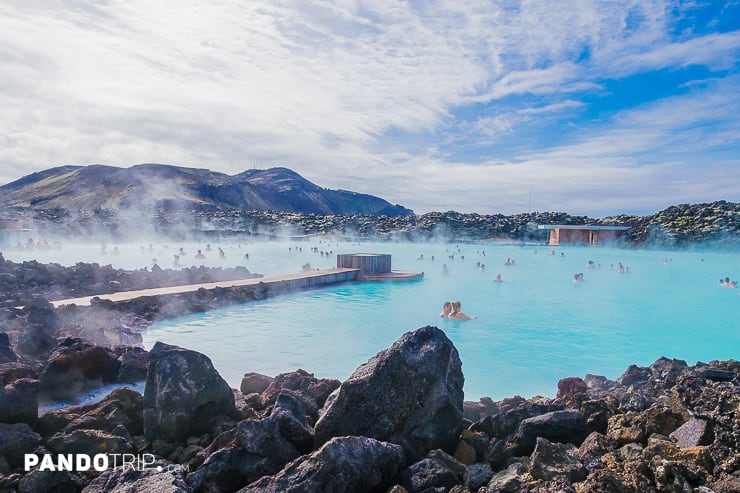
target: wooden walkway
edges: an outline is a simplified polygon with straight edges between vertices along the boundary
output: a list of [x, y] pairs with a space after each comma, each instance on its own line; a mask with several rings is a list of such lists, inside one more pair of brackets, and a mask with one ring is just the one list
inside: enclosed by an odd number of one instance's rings
[[263, 284], [268, 286], [283, 283], [287, 283], [292, 291], [306, 287], [344, 282], [354, 280], [359, 269], [343, 268], [308, 271], [302, 271], [297, 273], [270, 277], [248, 279], [166, 287], [121, 292], [54, 301], [50, 302], [56, 307], [74, 304], [80, 306], [89, 306], [93, 297], [114, 302], [127, 301], [143, 297], [162, 296], [195, 292], [202, 288], [208, 290], [219, 288], [232, 288], [244, 286], [253, 286]]

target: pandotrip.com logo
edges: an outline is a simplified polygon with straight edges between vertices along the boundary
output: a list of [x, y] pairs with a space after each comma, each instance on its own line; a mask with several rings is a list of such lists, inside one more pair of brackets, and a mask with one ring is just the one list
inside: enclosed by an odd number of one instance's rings
[[176, 472], [187, 472], [187, 466], [178, 464], [167, 464], [157, 463], [156, 458], [152, 453], [132, 454], [128, 453], [118, 454], [100, 454], [91, 455], [87, 454], [24, 454], [24, 468], [26, 472], [33, 470], [44, 471], [57, 471], [86, 472], [90, 471], [101, 472], [114, 469], [121, 469], [125, 471], [133, 470], [138, 471], [155, 470], [159, 472], [167, 471]]

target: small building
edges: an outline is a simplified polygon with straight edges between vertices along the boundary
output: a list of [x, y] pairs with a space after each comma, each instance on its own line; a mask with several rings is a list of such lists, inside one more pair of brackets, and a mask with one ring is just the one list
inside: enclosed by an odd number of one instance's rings
[[423, 278], [423, 272], [420, 273], [402, 270], [391, 270], [391, 254], [355, 253], [351, 254], [337, 254], [337, 267], [359, 269], [357, 273], [356, 279], [363, 281], [394, 281], [418, 279]]
[[20, 243], [22, 238], [22, 234], [32, 230], [22, 228], [21, 221], [15, 220], [0, 220], [0, 246]]
[[615, 241], [618, 237], [631, 228], [626, 226], [603, 226], [581, 225], [538, 225], [538, 229], [543, 230], [549, 230], [549, 238], [548, 245], [552, 246], [565, 245], [596, 245], [608, 243]]

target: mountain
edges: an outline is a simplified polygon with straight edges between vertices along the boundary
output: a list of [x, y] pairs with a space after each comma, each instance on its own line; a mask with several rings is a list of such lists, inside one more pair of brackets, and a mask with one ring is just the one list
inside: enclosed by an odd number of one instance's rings
[[92, 210], [98, 209], [145, 210], [163, 209], [172, 210], [266, 210], [307, 213], [334, 214], [411, 215], [413, 211], [371, 195], [342, 190], [331, 190], [320, 187], [287, 168], [279, 167], [262, 170], [251, 169], [233, 176], [205, 169], [188, 168], [162, 164], [143, 164], [127, 168], [99, 165], [85, 166], [63, 166], [37, 172], [0, 187], [0, 207], [16, 207], [38, 209]]

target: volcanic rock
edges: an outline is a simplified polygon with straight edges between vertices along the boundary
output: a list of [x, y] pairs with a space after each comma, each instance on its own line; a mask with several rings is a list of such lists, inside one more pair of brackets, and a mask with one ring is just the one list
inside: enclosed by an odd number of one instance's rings
[[24, 423], [6, 424], [8, 423], [0, 423], [0, 457], [4, 457], [10, 466], [16, 468], [21, 467], [24, 463], [24, 454], [31, 453], [41, 444], [41, 437], [38, 433], [34, 432], [28, 424]]
[[172, 442], [183, 442], [187, 437], [213, 431], [213, 427], [223, 418], [236, 420], [240, 418], [231, 389], [214, 368], [210, 359], [201, 353], [157, 342], [149, 353], [150, 359], [143, 402], [144, 408], [143, 414], [144, 434], [149, 440], [160, 439]]
[[16, 349], [18, 353], [32, 358], [45, 359], [49, 354], [57, 345], [57, 340], [46, 332], [48, 330], [41, 325], [28, 325], [25, 332], [21, 337], [16, 345]]
[[522, 456], [531, 454], [539, 437], [546, 438], [554, 442], [569, 443], [580, 445], [590, 432], [586, 424], [585, 417], [579, 411], [571, 410], [561, 410], [552, 412], [522, 420], [515, 434], [509, 437], [506, 442], [505, 456]]
[[46, 470], [42, 471], [34, 469], [21, 478], [18, 485], [18, 493], [70, 493], [79, 491], [84, 483], [82, 479], [77, 475], [67, 471], [54, 471]]
[[393, 478], [397, 475], [399, 469], [406, 461], [403, 449], [398, 445], [380, 442], [371, 438], [346, 436], [331, 439], [318, 450], [309, 455], [305, 455], [291, 462], [277, 474], [264, 477], [240, 490], [239, 493], [289, 493], [330, 491], [334, 493], [358, 493], [383, 491], [392, 485]]
[[713, 438], [709, 424], [707, 420], [694, 418], [692, 417], [686, 422], [670, 434], [670, 438], [674, 439], [678, 447], [683, 448], [687, 448], [711, 444]]
[[258, 373], [250, 372], [245, 374], [241, 381], [240, 390], [243, 394], [261, 393], [267, 389], [269, 385], [273, 382], [274, 378]]
[[333, 379], [321, 379], [315, 378], [313, 374], [300, 369], [293, 372], [285, 373], [279, 375], [272, 379], [268, 386], [260, 395], [261, 405], [264, 409], [274, 404], [276, 398], [286, 390], [293, 391], [303, 399], [308, 413], [315, 421], [318, 417], [318, 411], [325, 403], [330, 394], [340, 386], [341, 382]]
[[633, 386], [638, 386], [647, 383], [651, 375], [650, 369], [639, 367], [635, 365], [630, 365], [623, 375], [617, 379], [618, 383], [626, 387]]
[[493, 476], [493, 472], [491, 466], [486, 463], [477, 463], [467, 467], [465, 472], [464, 483], [466, 488], [471, 491], [477, 491], [491, 480]]
[[453, 344], [439, 328], [427, 326], [404, 335], [389, 348], [379, 353], [358, 369], [328, 398], [315, 427], [316, 443], [322, 444], [332, 437], [346, 435], [365, 436], [402, 445], [409, 459], [418, 460], [430, 450], [439, 448], [453, 453], [457, 442], [457, 438], [462, 428], [463, 378], [460, 358]]
[[556, 411], [560, 411], [564, 409], [563, 404], [544, 404], [527, 401], [521, 398], [511, 403], [513, 406], [507, 406], [498, 413], [485, 417], [471, 426], [471, 430], [484, 432], [491, 437], [505, 438], [515, 433], [522, 421], [526, 419]]
[[143, 470], [139, 468], [119, 467], [104, 472], [92, 481], [83, 489], [81, 493], [96, 493], [100, 492], [113, 493], [147, 493], [151, 492], [162, 493], [191, 493], [192, 489], [185, 482], [180, 468], [165, 464], [153, 464]]
[[221, 448], [210, 454], [199, 469], [187, 477], [188, 484], [196, 491], [234, 491], [266, 475], [277, 473], [290, 461], [312, 450], [313, 433], [306, 421], [306, 412], [300, 399], [287, 391], [279, 396], [270, 416], [261, 420], [251, 419], [238, 422], [235, 440], [236, 444]]
[[17, 361], [17, 356], [11, 347], [10, 340], [6, 332], [0, 332], [0, 364], [11, 363]]
[[50, 356], [39, 377], [39, 387], [41, 398], [47, 400], [68, 400], [87, 390], [116, 382], [120, 365], [105, 348], [86, 343], [79, 339], [70, 339], [62, 342]]
[[[9, 423], [17, 423], [21, 422], [30, 424], [34, 424], [38, 417], [38, 403], [39, 383], [37, 380], [28, 378], [20, 378], [4, 385], [0, 386], [0, 422]], [[4, 380], [0, 380], [1, 385]]]
[[511, 464], [505, 469], [494, 474], [489, 482], [488, 487], [489, 491], [504, 493], [517, 493], [521, 491], [521, 485], [530, 478], [526, 466], [521, 462], [518, 461]]
[[57, 453], [87, 454], [92, 457], [97, 454], [103, 453], [110, 454], [118, 454], [131, 453], [133, 450], [133, 446], [126, 438], [99, 430], [83, 429], [77, 429], [73, 431], [60, 433], [51, 437], [46, 443], [46, 447], [50, 450]]
[[139, 347], [118, 346], [114, 351], [115, 358], [119, 365], [119, 371], [117, 377], [117, 381], [121, 383], [137, 383], [145, 380], [147, 372], [149, 359], [147, 351]]
[[557, 385], [558, 389], [556, 399], [562, 402], [568, 401], [570, 399], [576, 394], [586, 392], [588, 387], [584, 380], [578, 377], [569, 377], [559, 380]]
[[[114, 390], [100, 402], [80, 409], [82, 413], [67, 423], [64, 427], [64, 431], [68, 433], [78, 429], [98, 430], [117, 435], [130, 439], [133, 435], [139, 435], [143, 433], [142, 415], [143, 411], [143, 396], [136, 391], [126, 388], [119, 388]], [[88, 411], [84, 410], [91, 407]]]
[[450, 488], [454, 486], [463, 484], [466, 469], [465, 465], [454, 458], [440, 450], [433, 450], [423, 459], [411, 465], [400, 473], [401, 485], [407, 489], [409, 493], [416, 493], [433, 488]]
[[570, 444], [563, 444], [553, 443], [543, 437], [537, 437], [536, 444], [534, 450], [530, 458], [530, 474], [536, 479], [541, 479], [547, 481], [561, 475], [566, 476], [572, 482], [577, 482], [582, 481], [586, 478], [587, 472], [579, 460], [576, 454], [576, 448]]

